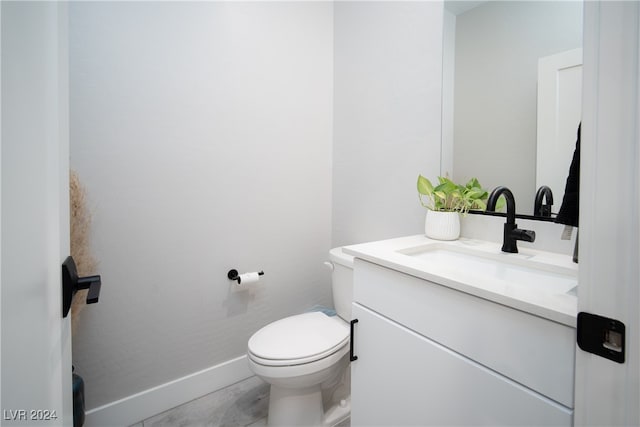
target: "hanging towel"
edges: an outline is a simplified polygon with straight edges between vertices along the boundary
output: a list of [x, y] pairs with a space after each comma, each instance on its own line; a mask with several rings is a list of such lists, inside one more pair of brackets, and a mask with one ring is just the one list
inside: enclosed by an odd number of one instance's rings
[[579, 223], [579, 191], [580, 169], [580, 151], [581, 129], [581, 122], [578, 128], [576, 145], [565, 186], [565, 191], [560, 210], [554, 222], [573, 226], [577, 227]]

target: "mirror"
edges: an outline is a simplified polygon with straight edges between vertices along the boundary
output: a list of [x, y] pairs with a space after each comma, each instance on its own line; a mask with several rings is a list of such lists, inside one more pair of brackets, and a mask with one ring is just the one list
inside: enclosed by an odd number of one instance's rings
[[[537, 158], [538, 118], [538, 59], [582, 48], [582, 1], [445, 1], [444, 26], [442, 176], [447, 174], [457, 182], [465, 182], [472, 177], [476, 177], [488, 191], [502, 184], [511, 189], [516, 199], [516, 209], [519, 214], [533, 214], [536, 189], [547, 180], [543, 171], [549, 170], [561, 175], [561, 189], [553, 188], [553, 212], [557, 213], [560, 207], [575, 143], [580, 111], [572, 114], [578, 117], [564, 120], [564, 127], [573, 130], [560, 136], [567, 148], [561, 152], [556, 150]], [[569, 92], [569, 97], [581, 96], [579, 91]], [[536, 169], [539, 169], [540, 183], [536, 182]], [[581, 101], [577, 100], [578, 110]]]

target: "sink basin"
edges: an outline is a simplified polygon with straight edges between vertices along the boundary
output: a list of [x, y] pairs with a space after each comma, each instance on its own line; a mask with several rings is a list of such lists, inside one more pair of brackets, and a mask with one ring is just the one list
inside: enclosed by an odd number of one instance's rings
[[397, 252], [410, 257], [424, 263], [425, 267], [445, 277], [461, 282], [473, 283], [479, 281], [485, 282], [508, 289], [516, 287], [526, 291], [575, 295], [577, 284], [577, 271], [539, 262], [533, 256], [522, 254], [505, 254], [501, 252], [494, 253], [477, 250], [470, 248], [448, 245], [430, 244], [416, 247], [398, 250]]
[[[519, 253], [505, 253], [501, 251], [501, 243], [465, 238], [447, 242], [429, 239], [422, 234], [343, 247], [343, 252], [355, 257], [355, 267], [361, 262], [367, 262], [397, 272], [421, 279], [426, 283], [452, 289], [563, 324], [575, 328], [577, 311], [578, 265], [573, 263], [570, 255], [544, 251], [529, 247], [522, 247]], [[359, 291], [355, 287], [354, 295]]]

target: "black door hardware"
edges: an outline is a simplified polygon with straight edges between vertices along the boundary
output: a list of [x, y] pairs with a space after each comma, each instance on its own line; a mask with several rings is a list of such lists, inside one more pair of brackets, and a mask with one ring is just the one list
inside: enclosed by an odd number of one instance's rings
[[78, 277], [76, 265], [72, 257], [68, 256], [62, 265], [62, 318], [67, 317], [72, 302], [73, 296], [78, 290], [89, 289], [86, 302], [88, 304], [97, 303], [99, 298], [101, 283], [101, 279], [100, 275], [89, 276], [85, 277]]
[[619, 363], [624, 363], [625, 359], [625, 325], [620, 321], [584, 312], [579, 312], [577, 320], [577, 342], [579, 347], [584, 351], [589, 352]]
[[356, 361], [358, 358], [358, 356], [354, 355], [354, 326], [357, 322], [358, 324], [358, 319], [354, 319], [350, 321], [350, 361]]

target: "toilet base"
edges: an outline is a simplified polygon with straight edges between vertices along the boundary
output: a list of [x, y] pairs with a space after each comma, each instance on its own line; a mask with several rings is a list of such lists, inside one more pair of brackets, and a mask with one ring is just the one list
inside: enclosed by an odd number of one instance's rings
[[274, 427], [309, 426], [320, 427], [333, 427], [348, 418], [350, 414], [350, 397], [343, 399], [324, 412], [322, 400], [322, 392], [320, 387], [310, 387], [304, 390], [287, 388], [271, 385], [267, 426]]
[[270, 397], [267, 424], [272, 427], [311, 426], [322, 426], [322, 421], [324, 413], [322, 399], [321, 387], [319, 385], [310, 387], [303, 389], [294, 389], [281, 387], [272, 384], [270, 390]]
[[322, 425], [325, 427], [333, 427], [341, 423], [346, 420], [350, 416], [351, 406], [350, 397], [346, 398], [348, 399], [344, 399], [334, 405], [325, 412]]

